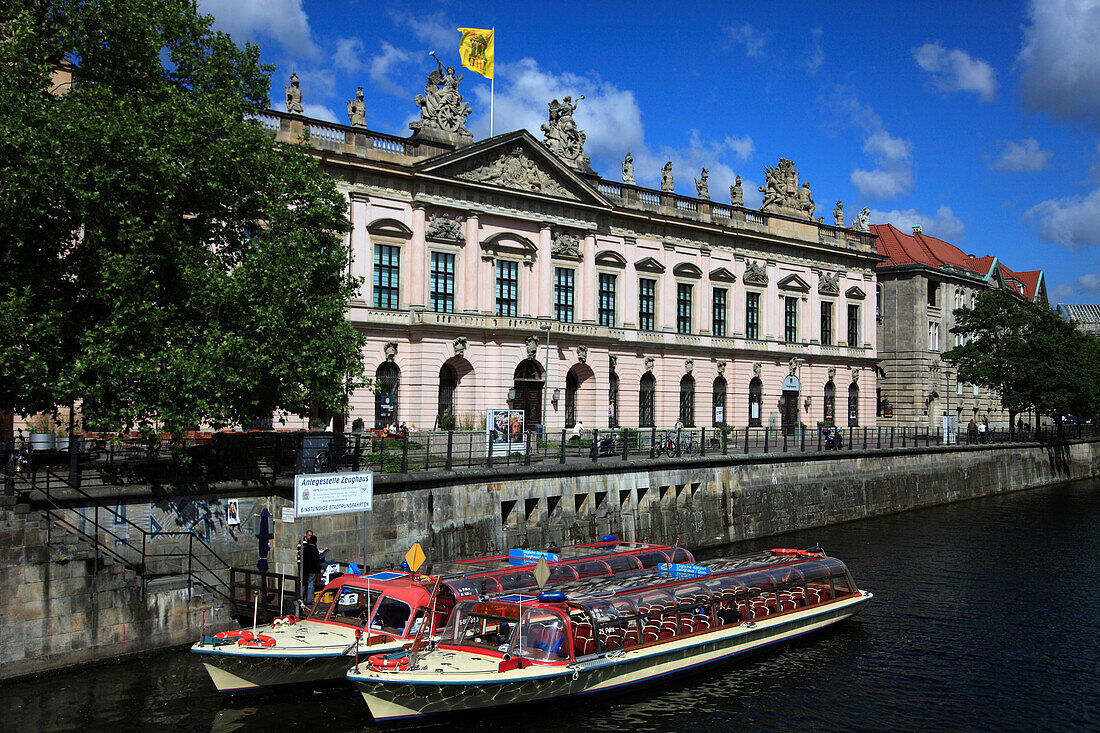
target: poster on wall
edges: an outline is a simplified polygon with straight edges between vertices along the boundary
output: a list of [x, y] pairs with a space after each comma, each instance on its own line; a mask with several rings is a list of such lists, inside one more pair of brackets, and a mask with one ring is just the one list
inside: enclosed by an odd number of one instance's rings
[[239, 499], [227, 499], [227, 524], [231, 526], [240, 526], [239, 503]]
[[492, 442], [493, 457], [505, 456], [513, 452], [521, 452], [525, 451], [524, 442], [524, 412], [520, 410], [487, 410], [486, 425], [486, 455]]

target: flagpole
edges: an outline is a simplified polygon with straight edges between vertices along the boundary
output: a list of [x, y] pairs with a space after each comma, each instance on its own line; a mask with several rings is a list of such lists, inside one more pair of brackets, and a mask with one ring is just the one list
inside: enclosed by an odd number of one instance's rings
[[495, 25], [492, 29], [493, 33], [493, 41], [494, 61], [493, 76], [491, 79], [491, 96], [490, 119], [490, 137], [493, 137], [493, 123], [494, 113], [495, 91]]

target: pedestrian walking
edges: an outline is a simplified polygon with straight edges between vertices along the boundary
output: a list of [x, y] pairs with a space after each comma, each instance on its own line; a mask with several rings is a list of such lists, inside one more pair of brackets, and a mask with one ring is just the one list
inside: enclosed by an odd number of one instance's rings
[[968, 444], [973, 444], [977, 440], [978, 428], [976, 421], [972, 418], [971, 418], [967, 426], [967, 440]]

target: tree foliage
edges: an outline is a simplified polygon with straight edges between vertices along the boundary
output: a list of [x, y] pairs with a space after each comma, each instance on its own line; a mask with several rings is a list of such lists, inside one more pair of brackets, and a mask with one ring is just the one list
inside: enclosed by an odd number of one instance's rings
[[943, 358], [958, 367], [958, 379], [995, 390], [1006, 408], [1016, 413], [1034, 409], [1057, 416], [1071, 414], [1080, 416], [1096, 414], [1100, 383], [1096, 357], [1100, 352], [1096, 339], [1084, 335], [1045, 305], [1023, 302], [1007, 291], [993, 290], [980, 293], [974, 308], [955, 309], [956, 326], [951, 332], [964, 336], [966, 342], [944, 353]]
[[[260, 65], [258, 46], [238, 47], [198, 12], [192, 0], [34, 0], [0, 5], [0, 199], [6, 241], [0, 253], [0, 406], [26, 413], [81, 401], [84, 415], [96, 424], [177, 432], [201, 424], [246, 424], [280, 411], [306, 415], [312, 405], [329, 412], [343, 408], [350, 389], [361, 383], [363, 338], [345, 319], [346, 303], [359, 285], [348, 273], [346, 202], [316, 161], [296, 146], [279, 146], [249, 117], [268, 107], [268, 69]], [[52, 75], [58, 69], [71, 69], [72, 84], [55, 88]]]

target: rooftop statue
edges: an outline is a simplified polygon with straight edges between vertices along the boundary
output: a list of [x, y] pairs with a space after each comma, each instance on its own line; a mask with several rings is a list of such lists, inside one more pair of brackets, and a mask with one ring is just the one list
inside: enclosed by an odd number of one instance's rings
[[296, 73], [292, 73], [290, 80], [290, 86], [285, 86], [286, 94], [286, 106], [289, 113], [303, 114], [302, 100], [299, 79]]
[[590, 170], [590, 157], [584, 153], [583, 147], [586, 140], [586, 134], [578, 128], [573, 116], [578, 102], [585, 97], [581, 95], [575, 103], [570, 96], [566, 96], [559, 102], [556, 98], [549, 103], [549, 123], [540, 125], [544, 135], [544, 144], [554, 153], [572, 167], [582, 170]]
[[852, 229], [862, 232], [870, 232], [870, 226], [869, 222], [870, 216], [870, 212], [869, 208], [865, 206], [860, 211], [857, 216], [857, 218], [853, 223]]
[[632, 155], [629, 151], [625, 156], [622, 166], [622, 182], [628, 184], [635, 184], [633, 160]]
[[844, 218], [843, 205], [842, 201], [838, 200], [834, 209], [834, 214], [835, 226], [838, 227], [843, 228], [845, 223]]
[[766, 184], [759, 187], [759, 191], [764, 194], [760, 210], [764, 212], [773, 212], [802, 217], [813, 221], [813, 212], [815, 207], [808, 183], [803, 184], [800, 190], [798, 173], [790, 159], [781, 158], [776, 168], [765, 167]]
[[426, 133], [437, 132], [471, 141], [473, 136], [466, 127], [466, 119], [472, 110], [458, 91], [458, 87], [462, 80], [462, 75], [456, 76], [454, 67], [446, 67], [436, 58], [438, 68], [428, 75], [424, 93], [416, 95], [415, 102], [420, 108], [420, 120], [410, 123], [410, 128]]
[[735, 184], [730, 187], [731, 204], [735, 206], [743, 206], [744, 204], [742, 184], [742, 180], [739, 174], [736, 178]]
[[697, 190], [697, 197], [701, 199], [710, 200], [708, 179], [709, 171], [704, 167], [701, 172], [701, 179], [696, 179], [695, 182]]
[[668, 161], [662, 168], [661, 177], [661, 187], [663, 192], [674, 192], [674, 187], [672, 169], [672, 161]]
[[365, 113], [366, 109], [364, 98], [363, 86], [359, 86], [356, 93], [356, 98], [347, 102], [347, 111], [349, 118], [350, 125], [356, 127], [366, 127]]

